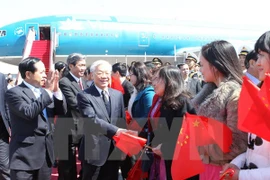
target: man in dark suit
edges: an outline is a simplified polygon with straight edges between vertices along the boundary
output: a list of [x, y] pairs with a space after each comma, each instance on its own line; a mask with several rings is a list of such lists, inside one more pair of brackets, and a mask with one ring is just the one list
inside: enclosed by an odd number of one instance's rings
[[185, 86], [188, 92], [190, 92], [193, 97], [202, 89], [202, 84], [200, 80], [198, 79], [196, 79], [189, 77], [189, 67], [188, 65], [183, 63], [184, 64], [179, 64], [178, 67], [180, 70], [182, 76], [185, 83]]
[[[11, 179], [22, 180], [49, 180], [51, 177], [51, 168], [54, 161], [52, 131], [53, 131], [50, 120], [47, 118], [56, 114], [64, 114], [66, 110], [64, 99], [62, 94], [58, 86], [59, 73], [56, 71], [51, 71], [48, 76], [45, 73], [45, 67], [43, 63], [40, 59], [33, 57], [28, 57], [19, 64], [19, 71], [23, 80], [22, 84], [10, 89], [6, 93], [6, 99], [10, 113], [11, 127], [10, 156]], [[54, 114], [50, 114], [49, 112], [53, 112]]]
[[[68, 56], [67, 60], [67, 64], [70, 70], [68, 74], [60, 80], [59, 85], [61, 90], [64, 95], [67, 102], [68, 110], [66, 116], [65, 114], [66, 119], [60, 118], [58, 119], [57, 124], [60, 124], [63, 120], [63, 125], [67, 125], [67, 121], [72, 121], [73, 126], [72, 129], [66, 129], [70, 132], [65, 134], [72, 134], [73, 137], [69, 136], [68, 149], [69, 152], [68, 159], [63, 159], [60, 157], [58, 165], [59, 180], [77, 180], [76, 161], [76, 147], [80, 147], [79, 146], [83, 132], [83, 122], [77, 104], [77, 99], [76, 97], [79, 92], [86, 88], [86, 84], [83, 78], [86, 67], [86, 63], [85, 58], [82, 54], [74, 53]], [[60, 131], [63, 131], [63, 127], [58, 126]], [[62, 144], [58, 142], [57, 146]]]
[[78, 93], [77, 97], [79, 109], [84, 118], [84, 133], [85, 135], [80, 152], [80, 156], [83, 156], [85, 160], [83, 165], [84, 169], [83, 174], [83, 180], [114, 180], [118, 179], [118, 171], [119, 167], [120, 153], [114, 153], [114, 145], [112, 139], [114, 135], [118, 136], [123, 132], [129, 132], [125, 129], [121, 129], [125, 127], [125, 115], [122, 92], [109, 88], [108, 87], [110, 80], [112, 68], [108, 62], [100, 59], [92, 64], [94, 83], [88, 88], [82, 92]]
[[9, 145], [10, 127], [9, 116], [6, 103], [5, 100], [5, 94], [7, 90], [7, 82], [5, 78], [4, 74], [0, 73], [0, 179], [10, 180], [9, 159]]
[[127, 69], [126, 64], [120, 63], [115, 63], [112, 67], [112, 76], [113, 76], [118, 79], [119, 79], [121, 83], [124, 90], [123, 99], [124, 97], [124, 107], [126, 108], [128, 107], [128, 103], [132, 93], [133, 93], [134, 89], [134, 86], [126, 79]]

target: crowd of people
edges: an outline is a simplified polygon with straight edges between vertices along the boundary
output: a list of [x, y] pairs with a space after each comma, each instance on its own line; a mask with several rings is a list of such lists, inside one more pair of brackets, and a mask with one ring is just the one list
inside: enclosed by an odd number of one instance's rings
[[[218, 40], [202, 46], [198, 57], [193, 53], [188, 53], [184, 62], [175, 66], [163, 61], [159, 58], [155, 58], [148, 62], [116, 63], [112, 65], [103, 60], [97, 60], [87, 67], [85, 55], [73, 53], [68, 56], [66, 62], [55, 62], [55, 70], [46, 74], [42, 60], [34, 57], [28, 57], [19, 64], [19, 71], [23, 80], [21, 84], [15, 86], [13, 78], [0, 74], [0, 179], [23, 180], [27, 179], [40, 180], [51, 180], [52, 166], [57, 167], [60, 180], [117, 180], [120, 168], [122, 179], [129, 179], [129, 172], [138, 160], [139, 156], [128, 156], [119, 150], [115, 145], [114, 137], [125, 133], [147, 139], [147, 147], [144, 152], [148, 158], [143, 160], [140, 168], [142, 175], [140, 179], [158, 180], [172, 180], [171, 168], [178, 136], [186, 113], [207, 117], [223, 123], [232, 131], [232, 141], [229, 152], [225, 154], [217, 144], [198, 146], [198, 151], [205, 170], [188, 179], [213, 180], [219, 179], [229, 168], [233, 170], [233, 175], [225, 174], [225, 180], [259, 180], [270, 179], [270, 159], [269, 152], [270, 142], [250, 132], [244, 132], [238, 129], [238, 104], [244, 75], [260, 88], [270, 70], [270, 30], [259, 37], [253, 50], [248, 50], [245, 46], [238, 55], [232, 43], [222, 40]], [[81, 167], [78, 173], [76, 163], [79, 159]], [[126, 120], [126, 114], [130, 114], [131, 122]]]

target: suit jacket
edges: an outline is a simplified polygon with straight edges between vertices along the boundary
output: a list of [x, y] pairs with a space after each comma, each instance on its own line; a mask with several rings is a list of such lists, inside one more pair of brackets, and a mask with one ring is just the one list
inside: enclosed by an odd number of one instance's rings
[[[69, 73], [59, 81], [59, 86], [61, 90], [64, 95], [67, 102], [67, 104], [68, 110], [64, 117], [68, 117], [72, 119], [69, 119], [65, 118], [64, 121], [73, 120], [73, 123], [65, 122], [64, 124], [71, 124], [74, 126], [72, 127], [68, 127], [69, 129], [68, 128], [69, 134], [71, 130], [72, 135], [73, 143], [79, 143], [83, 133], [83, 121], [80, 114], [77, 103], [77, 99], [76, 97], [78, 93], [82, 91], [79, 85], [72, 75]], [[85, 89], [87, 86], [85, 82], [86, 81], [82, 81], [83, 88]], [[62, 131], [64, 127], [61, 127]], [[63, 119], [58, 119], [61, 120]]]
[[124, 89], [124, 96], [123, 94], [124, 102], [124, 107], [127, 108], [128, 106], [129, 100], [131, 96], [131, 95], [134, 91], [134, 87], [128, 80], [124, 80], [122, 84], [122, 85]]
[[191, 93], [193, 95], [191, 96], [195, 96], [202, 88], [202, 85], [200, 81], [201, 80], [190, 78], [188, 78], [187, 87], [187, 91]]
[[7, 90], [7, 82], [5, 78], [4, 74], [0, 73], [0, 113], [2, 117], [3, 122], [0, 123], [5, 127], [0, 127], [1, 129], [5, 129], [5, 132], [2, 132], [0, 133], [2, 137], [0, 137], [1, 139], [4, 136], [8, 136], [10, 132], [9, 131], [10, 126], [9, 117], [8, 108], [5, 99], [5, 94]]
[[[42, 112], [44, 108], [47, 108], [47, 111], [48, 116], [52, 116], [56, 114], [64, 114], [66, 110], [65, 102], [59, 100], [54, 97], [54, 107], [51, 111], [47, 107], [53, 102], [48, 93], [43, 89], [41, 89], [41, 95], [37, 100], [31, 89], [29, 89], [23, 82], [20, 85], [10, 89], [6, 93], [6, 98], [8, 106], [9, 106], [11, 122], [11, 129], [10, 154], [10, 168], [16, 170], [36, 170], [41, 168], [44, 163], [47, 153], [51, 163], [54, 163], [53, 143], [51, 130], [54, 130], [50, 127], [51, 123], [47, 121]], [[48, 114], [49, 112], [53, 112], [54, 114]]]
[[[110, 88], [108, 89], [110, 98], [111, 108], [111, 116], [109, 116], [104, 103], [102, 97], [94, 85], [93, 85], [88, 88], [82, 92], [78, 93], [77, 98], [78, 102], [78, 106], [84, 118], [84, 139], [82, 142], [80, 150], [80, 157], [85, 159], [90, 165], [100, 166], [104, 165], [108, 158], [113, 137], [117, 131], [119, 127], [125, 128], [125, 113], [122, 93], [116, 90]], [[83, 150], [85, 150], [85, 155], [83, 151]], [[119, 156], [120, 159], [120, 153]]]

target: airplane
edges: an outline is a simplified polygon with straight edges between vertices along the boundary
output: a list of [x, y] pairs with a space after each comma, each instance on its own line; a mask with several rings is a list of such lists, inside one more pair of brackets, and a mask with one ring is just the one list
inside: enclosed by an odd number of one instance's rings
[[219, 26], [212, 24], [201, 22], [188, 22], [172, 20], [165, 20], [150, 18], [145, 18], [122, 16], [88, 15], [57, 15], [53, 16], [46, 16], [23, 20], [0, 27], [0, 61], [18, 65], [18, 64], [25, 56], [25, 49], [31, 38], [27, 36], [32, 29], [32, 41], [52, 41], [50, 55], [53, 62], [61, 61], [65, 61], [67, 56], [74, 52], [83, 53], [87, 58], [87, 64], [91, 64], [94, 60], [101, 59], [107, 60], [112, 63], [119, 62], [123, 62], [130, 63], [131, 61], [144, 60], [142, 61], [151, 60], [155, 57], [159, 57], [165, 62], [167, 61], [173, 64], [176, 64], [183, 61], [183, 58], [187, 52], [199, 52], [201, 46], [212, 41], [221, 39], [226, 40], [239, 47], [239, 45], [245, 44], [251, 47], [255, 41], [263, 32], [259, 30], [249, 29], [243, 29], [232, 27]]

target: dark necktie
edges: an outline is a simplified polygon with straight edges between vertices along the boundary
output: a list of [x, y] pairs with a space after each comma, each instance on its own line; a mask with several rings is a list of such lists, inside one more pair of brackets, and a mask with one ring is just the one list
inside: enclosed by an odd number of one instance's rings
[[80, 78], [78, 82], [78, 83], [81, 90], [83, 90], [83, 86]]
[[111, 112], [111, 109], [109, 99], [105, 91], [100, 92], [102, 93], [102, 97], [107, 111], [110, 117]]

